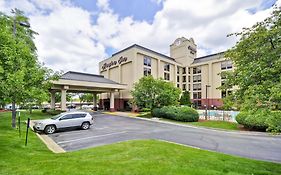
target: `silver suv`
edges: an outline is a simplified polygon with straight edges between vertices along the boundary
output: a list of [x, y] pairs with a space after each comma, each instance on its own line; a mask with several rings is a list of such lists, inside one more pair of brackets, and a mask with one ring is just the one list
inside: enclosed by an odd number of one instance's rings
[[74, 127], [80, 127], [80, 128], [85, 130], [90, 128], [90, 124], [91, 126], [94, 122], [94, 118], [87, 112], [80, 112], [77, 111], [73, 112], [67, 112], [59, 114], [49, 119], [39, 120], [41, 121], [36, 121], [33, 127], [35, 131], [43, 131], [47, 134], [51, 134], [60, 129]]

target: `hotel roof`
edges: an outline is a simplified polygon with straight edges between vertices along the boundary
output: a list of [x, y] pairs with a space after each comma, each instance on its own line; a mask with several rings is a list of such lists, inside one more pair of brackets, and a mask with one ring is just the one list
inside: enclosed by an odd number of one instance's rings
[[137, 48], [141, 50], [147, 51], [158, 55], [171, 60], [174, 61], [175, 61], [175, 59], [166, 55], [163, 54], [147, 48], [139, 45], [138, 44], [134, 44], [128, 47], [113, 54], [111, 55], [114, 56], [120, 53], [130, 49], [133, 48]]
[[60, 79], [61, 79], [71, 80], [82, 81], [92, 82], [101, 83], [118, 84], [120, 84], [116, 82], [106, 78], [105, 79], [103, 75], [99, 75], [93, 74], [85, 73], [70, 71], [68, 72], [67, 72], [60, 77]]
[[219, 52], [217, 53], [204, 56], [196, 58], [194, 60], [192, 64], [205, 62], [208, 61], [213, 60], [218, 58], [214, 56], [221, 55], [222, 55], [226, 52], [224, 50], [223, 52]]

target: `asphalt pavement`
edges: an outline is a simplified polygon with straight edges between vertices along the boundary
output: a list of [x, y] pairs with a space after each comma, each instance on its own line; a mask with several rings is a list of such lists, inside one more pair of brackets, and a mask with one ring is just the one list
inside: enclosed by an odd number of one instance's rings
[[234, 155], [255, 159], [277, 162], [281, 162], [281, 136], [273, 136], [262, 133], [261, 134], [246, 132], [229, 132], [210, 129], [180, 126], [169, 124], [124, 117], [105, 114], [95, 114], [95, 124], [88, 130], [78, 130], [58, 132], [48, 136], [54, 140], [54, 141], [66, 151], [72, 151], [114, 143], [129, 140], [152, 139], [156, 139], [168, 141], [199, 148]]

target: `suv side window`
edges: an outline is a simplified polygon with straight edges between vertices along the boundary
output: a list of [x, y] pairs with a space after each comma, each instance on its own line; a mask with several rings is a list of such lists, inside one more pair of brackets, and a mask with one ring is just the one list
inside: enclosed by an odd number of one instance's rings
[[64, 116], [60, 119], [62, 120], [66, 120], [71, 119], [73, 118], [72, 115], [72, 114], [68, 114]]
[[74, 119], [87, 117], [86, 116], [86, 114], [72, 114], [72, 118]]

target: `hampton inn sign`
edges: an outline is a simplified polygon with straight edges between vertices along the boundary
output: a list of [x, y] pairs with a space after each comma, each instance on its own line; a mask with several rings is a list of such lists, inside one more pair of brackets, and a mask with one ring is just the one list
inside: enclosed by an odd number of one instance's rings
[[127, 61], [127, 57], [125, 57], [121, 56], [118, 60], [119, 61], [112, 61], [108, 63], [104, 63], [102, 66], [102, 70], [104, 70], [111, 67], [112, 66], [114, 66], [118, 64], [118, 65], [122, 64], [122, 63]]

